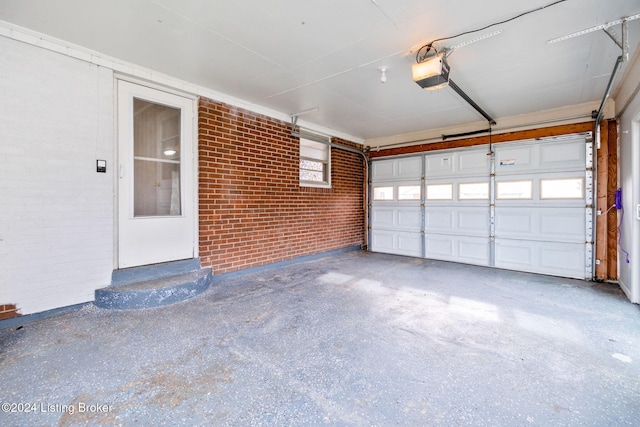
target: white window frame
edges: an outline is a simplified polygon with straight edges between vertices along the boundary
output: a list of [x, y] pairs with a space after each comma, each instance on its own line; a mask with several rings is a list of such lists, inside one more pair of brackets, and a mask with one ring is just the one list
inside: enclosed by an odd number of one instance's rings
[[[321, 181], [304, 180], [300, 178], [300, 186], [306, 187], [331, 188], [331, 154], [330, 139], [324, 140], [321, 138], [315, 139], [300, 137], [299, 142], [300, 140], [299, 161], [305, 160], [322, 163], [324, 179]], [[299, 164], [299, 171], [303, 170]]]

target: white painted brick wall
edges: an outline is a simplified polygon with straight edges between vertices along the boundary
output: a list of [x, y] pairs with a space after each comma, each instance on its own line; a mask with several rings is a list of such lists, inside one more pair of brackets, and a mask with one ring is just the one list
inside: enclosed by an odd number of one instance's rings
[[[95, 289], [108, 285], [113, 268], [114, 224], [114, 82], [112, 70], [98, 66], [0, 36], [0, 304], [15, 304], [23, 315], [93, 300]], [[96, 159], [107, 159], [107, 173], [96, 173]]]

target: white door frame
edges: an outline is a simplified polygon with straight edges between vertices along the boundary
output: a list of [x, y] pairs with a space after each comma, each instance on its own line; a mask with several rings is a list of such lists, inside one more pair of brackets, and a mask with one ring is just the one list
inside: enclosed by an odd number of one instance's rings
[[634, 154], [633, 159], [633, 177], [631, 213], [633, 223], [632, 232], [632, 259], [634, 263], [632, 267], [632, 291], [631, 300], [636, 303], [640, 303], [640, 264], [639, 260], [640, 254], [640, 111], [632, 123], [633, 128], [632, 135], [633, 150]]
[[[623, 178], [622, 191], [622, 204], [624, 208], [624, 215], [621, 219], [620, 230], [622, 234], [620, 238], [621, 245], [618, 249], [618, 261], [622, 288], [632, 302], [640, 304], [640, 264], [639, 260], [640, 250], [640, 111], [639, 109], [631, 121], [631, 129], [627, 129], [629, 147], [627, 152], [630, 156], [631, 170], [627, 171], [627, 179]], [[622, 269], [623, 264], [628, 270], [628, 274]]]
[[640, 94], [636, 94], [622, 110], [619, 116], [618, 148], [619, 152], [618, 160], [619, 164], [619, 188], [621, 189], [623, 210], [618, 210], [619, 235], [618, 240], [618, 280], [621, 287], [631, 302], [640, 304], [640, 212], [637, 212], [640, 208]]
[[[117, 269], [187, 258], [198, 258], [199, 239], [198, 234], [198, 167], [197, 144], [198, 129], [197, 110], [197, 97], [183, 92], [126, 76], [118, 75], [114, 86], [116, 103], [116, 134], [117, 138], [116, 145], [117, 163], [114, 175], [115, 183], [115, 220], [114, 268]], [[132, 264], [120, 258], [123, 240], [120, 234], [124, 219], [121, 210], [121, 196], [129, 197], [129, 189], [122, 188], [121, 181], [121, 173], [129, 172], [120, 168], [123, 163], [123, 156], [127, 156], [126, 149], [123, 150], [121, 139], [123, 130], [121, 121], [120, 100], [120, 88], [126, 86], [140, 90], [141, 98], [148, 98], [153, 102], [157, 102], [152, 94], [149, 98], [145, 94], [159, 93], [163, 95], [181, 97], [188, 101], [191, 114], [185, 115], [183, 109], [183, 125], [189, 124], [191, 128], [190, 136], [184, 140], [190, 147], [189, 151], [182, 154], [186, 157], [182, 163], [185, 167], [181, 177], [184, 182], [183, 189], [191, 187], [190, 191], [183, 192], [184, 202], [183, 215], [189, 217], [191, 223], [189, 227], [191, 233], [189, 251], [187, 256], [182, 255], [171, 259], [155, 259], [151, 258]]]

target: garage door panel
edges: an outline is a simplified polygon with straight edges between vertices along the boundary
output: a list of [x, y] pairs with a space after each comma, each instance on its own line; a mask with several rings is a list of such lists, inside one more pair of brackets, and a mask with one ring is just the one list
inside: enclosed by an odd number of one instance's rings
[[401, 208], [397, 209], [397, 227], [401, 229], [417, 231], [421, 231], [422, 213], [420, 207], [415, 207], [413, 208]]
[[474, 237], [454, 235], [427, 235], [425, 237], [425, 254], [426, 258], [488, 266], [489, 265], [490, 255], [490, 248], [489, 239], [485, 237]]
[[395, 209], [391, 207], [373, 207], [371, 211], [371, 223], [372, 227], [377, 228], [392, 228], [395, 223], [394, 214]]
[[376, 182], [388, 180], [420, 180], [422, 173], [422, 161], [421, 157], [408, 157], [406, 158], [376, 161], [372, 163], [371, 172], [372, 181]]
[[425, 209], [425, 232], [430, 233], [460, 234], [474, 236], [489, 236], [490, 228], [490, 212], [488, 207], [462, 207], [451, 206], [447, 207], [431, 207]]
[[371, 234], [371, 240], [370, 249], [375, 252], [391, 253], [395, 253], [394, 237], [395, 233], [391, 231], [373, 230]]
[[373, 207], [371, 214], [371, 224], [374, 229], [384, 229], [391, 230], [395, 229], [413, 231], [420, 231], [421, 229], [422, 216], [420, 207], [408, 207], [404, 208], [386, 207]]
[[535, 232], [534, 221], [535, 212], [533, 212], [528, 208], [512, 208], [503, 211], [496, 208], [495, 221], [496, 224], [495, 229], [496, 236], [516, 238], [521, 237], [533, 237]]
[[446, 177], [455, 177], [475, 175], [480, 176], [488, 176], [490, 169], [490, 164], [491, 158], [487, 154], [487, 147], [481, 147], [479, 148], [469, 149], [457, 152], [433, 153], [426, 155], [425, 160], [425, 175], [427, 179]]
[[453, 175], [454, 169], [454, 153], [446, 153], [442, 154], [430, 154], [425, 157], [425, 176], [428, 178], [434, 177], [449, 176]]
[[425, 232], [453, 232], [455, 228], [454, 213], [451, 209], [443, 208], [427, 208], [425, 211]]
[[487, 237], [477, 238], [465, 237], [467, 238], [460, 238], [458, 242], [458, 258], [460, 262], [464, 262], [474, 264], [488, 266], [490, 263], [490, 241]]
[[496, 209], [496, 237], [500, 238], [577, 242], [585, 242], [585, 219], [586, 212], [585, 208], [545, 208], [511, 207], [504, 210]]
[[491, 159], [489, 155], [487, 155], [488, 150], [484, 147], [483, 148], [471, 151], [467, 151], [458, 153], [457, 171], [458, 175], [487, 175], [490, 170], [490, 163]]
[[572, 266], [576, 273], [584, 273], [584, 257], [582, 254], [584, 250], [584, 244], [575, 244], [573, 245], [561, 243], [555, 244], [549, 243], [540, 248], [540, 265], [548, 271], [552, 271], [559, 272], [564, 271], [566, 267]]
[[371, 234], [371, 251], [376, 252], [419, 257], [422, 257], [422, 233], [401, 232], [395, 231], [373, 230]]
[[412, 158], [406, 158], [398, 159], [397, 168], [398, 170], [397, 177], [401, 179], [412, 179], [410, 178], [420, 179], [422, 175], [422, 160], [418, 157]]
[[397, 241], [398, 241], [398, 249], [400, 254], [413, 256], [422, 257], [422, 233], [399, 233]]
[[504, 240], [496, 238], [495, 243], [495, 263], [497, 267], [506, 268], [510, 268], [520, 270], [534, 264], [533, 251], [530, 242]]
[[534, 158], [535, 154], [535, 146], [507, 147], [503, 146], [495, 148], [496, 166], [496, 174], [505, 174], [525, 172], [533, 169], [537, 166]]
[[540, 212], [540, 235], [546, 237], [570, 241], [585, 242], [585, 229], [586, 211], [584, 208], [580, 209], [572, 208], [556, 208], [554, 209], [546, 209]]
[[585, 169], [586, 160], [585, 139], [581, 137], [574, 137], [560, 141], [553, 141], [542, 143], [538, 141], [523, 143], [513, 143], [497, 145], [495, 149], [496, 165], [496, 174], [499, 175], [532, 171], [536, 172], [557, 170], [564, 171]]
[[395, 167], [394, 169], [395, 161], [393, 160], [384, 160], [382, 161], [377, 161], [372, 163], [371, 170], [372, 180], [379, 180], [390, 179], [394, 178], [395, 174]]
[[569, 141], [540, 145], [540, 169], [559, 169], [566, 170], [575, 168], [584, 169], [585, 163], [585, 157], [584, 140], [577, 142]]
[[490, 211], [488, 207], [482, 208], [481, 206], [476, 208], [465, 208], [457, 210], [458, 226], [459, 233], [470, 235], [478, 235], [489, 236], [490, 230]]
[[585, 244], [574, 243], [576, 244], [553, 242], [530, 242], [496, 239], [495, 262], [496, 267], [537, 273], [577, 278], [584, 278], [586, 269], [584, 256]]
[[427, 235], [425, 237], [425, 254], [427, 258], [446, 260], [454, 260], [455, 256], [453, 249], [453, 240], [452, 236], [446, 235]]

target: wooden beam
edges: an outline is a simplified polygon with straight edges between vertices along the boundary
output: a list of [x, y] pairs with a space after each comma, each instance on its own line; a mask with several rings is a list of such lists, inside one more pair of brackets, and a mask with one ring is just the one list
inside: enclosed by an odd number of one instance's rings
[[600, 124], [600, 147], [597, 151], [596, 159], [597, 163], [597, 186], [595, 195], [597, 204], [597, 208], [600, 214], [595, 217], [596, 228], [595, 245], [595, 255], [597, 262], [595, 268], [595, 278], [599, 280], [606, 280], [608, 275], [608, 230], [607, 226], [608, 208], [609, 207], [607, 190], [609, 185], [608, 160], [609, 155], [608, 132], [608, 123], [605, 121]]
[[[527, 130], [493, 134], [491, 137], [491, 143], [498, 143], [565, 135], [569, 134], [593, 131], [594, 122], [584, 122], [575, 124], [563, 125]], [[438, 142], [413, 145], [408, 146], [375, 150], [371, 150], [370, 156], [372, 158], [410, 154], [437, 150], [468, 147], [478, 145], [489, 144], [489, 135], [483, 136]]]
[[[608, 121], [608, 166], [607, 209], [615, 204], [615, 192], [618, 187], [618, 143], [617, 124], [615, 120]], [[607, 215], [607, 230], [608, 234], [607, 243], [608, 269], [607, 276], [609, 280], [618, 280], [618, 259], [618, 212], [615, 208], [610, 210]]]

